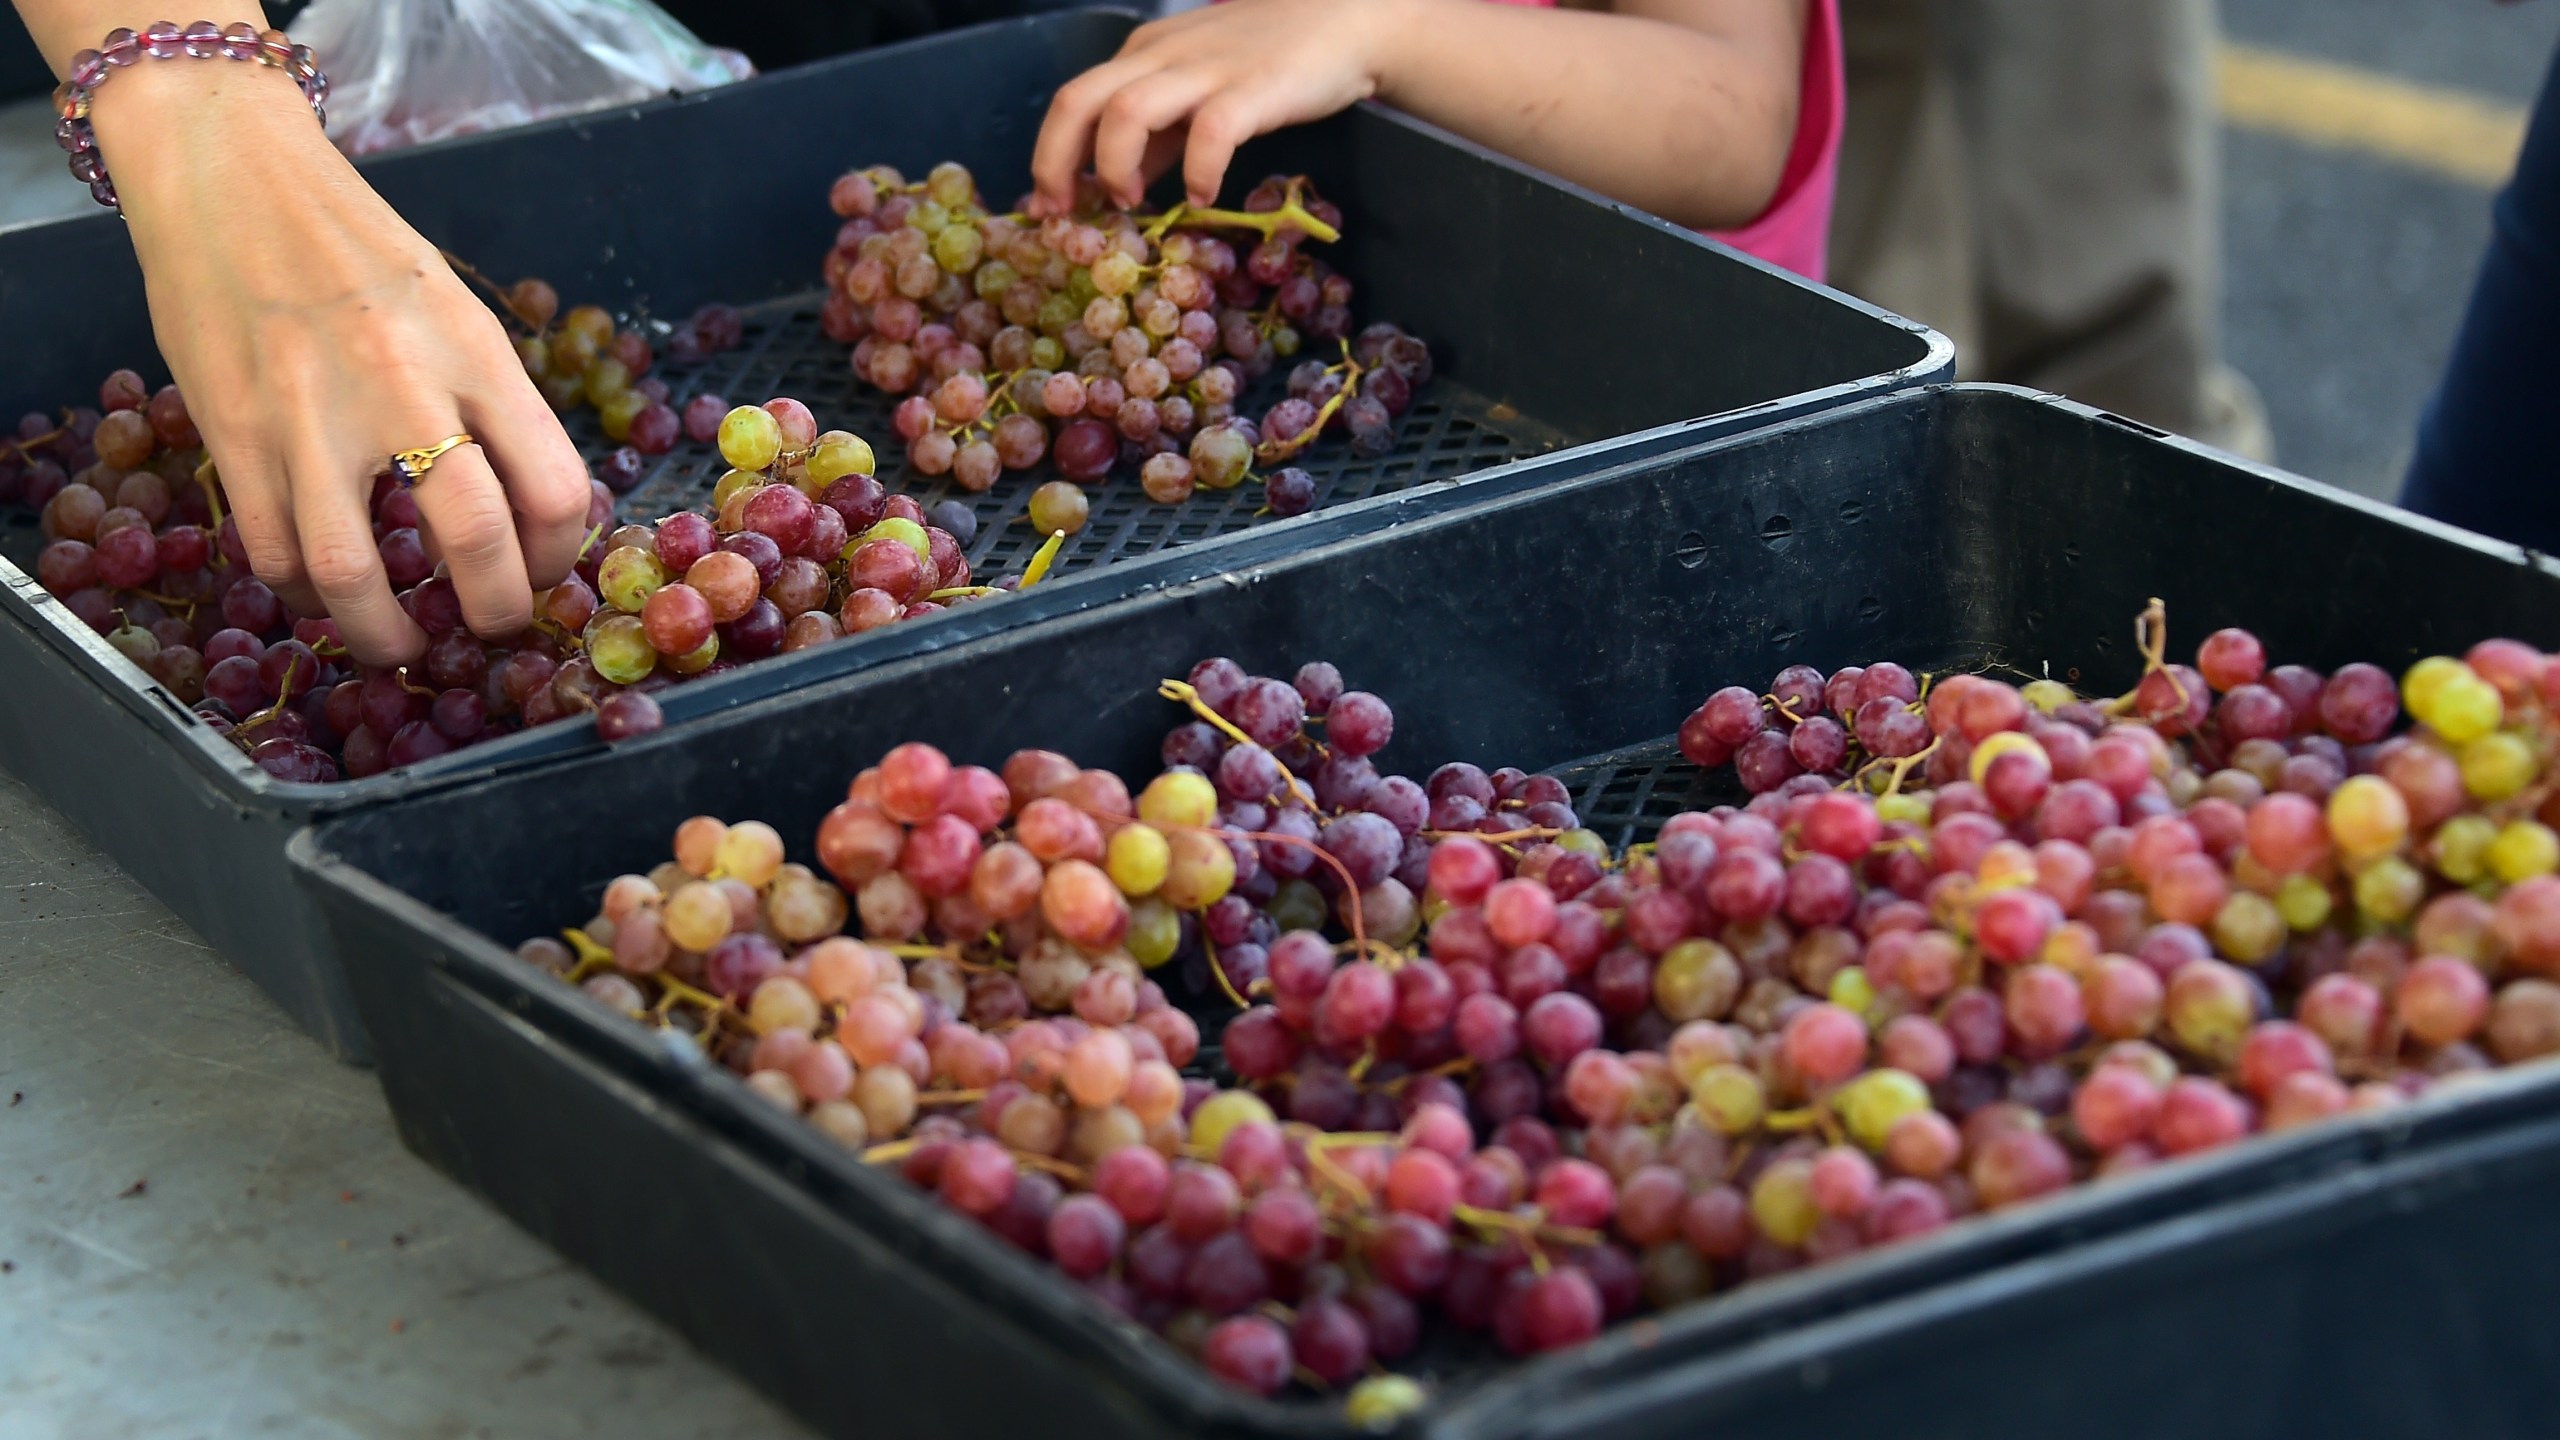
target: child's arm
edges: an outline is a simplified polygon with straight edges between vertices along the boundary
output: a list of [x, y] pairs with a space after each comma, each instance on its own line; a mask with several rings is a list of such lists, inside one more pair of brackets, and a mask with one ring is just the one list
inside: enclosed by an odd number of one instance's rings
[[1371, 96], [1514, 157], [1681, 224], [1724, 228], [1751, 221], [1773, 198], [1796, 127], [1806, 0], [1616, 0], [1613, 14], [1533, 9], [1463, 0], [1233, 0], [1140, 27], [1116, 57], [1061, 88], [1038, 141], [1033, 170], [1042, 207], [1064, 210], [1086, 159], [1116, 203], [1134, 204], [1147, 181], [1180, 158], [1190, 199], [1209, 204], [1237, 147], [1255, 135], [1325, 116]]

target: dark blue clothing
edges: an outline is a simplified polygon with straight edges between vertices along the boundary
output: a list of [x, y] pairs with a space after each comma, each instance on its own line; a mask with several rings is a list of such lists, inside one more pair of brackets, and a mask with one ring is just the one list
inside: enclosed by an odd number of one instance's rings
[[2516, 173], [2493, 205], [2493, 235], [2444, 375], [2421, 419], [2417, 447], [2400, 502], [2411, 510], [2536, 549], [2560, 554], [2560, 55], [2556, 55], [2535, 103]]

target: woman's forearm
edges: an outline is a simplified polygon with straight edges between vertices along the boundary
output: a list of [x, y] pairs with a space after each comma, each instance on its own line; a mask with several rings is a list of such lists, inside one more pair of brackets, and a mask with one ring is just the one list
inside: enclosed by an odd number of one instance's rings
[[1622, 0], [1609, 15], [1483, 4], [1480, 0], [1378, 0], [1397, 9], [1378, 67], [1378, 99], [1474, 140], [1630, 204], [1685, 224], [1719, 228], [1745, 224], [1765, 209], [1779, 182], [1797, 120], [1805, 0]]

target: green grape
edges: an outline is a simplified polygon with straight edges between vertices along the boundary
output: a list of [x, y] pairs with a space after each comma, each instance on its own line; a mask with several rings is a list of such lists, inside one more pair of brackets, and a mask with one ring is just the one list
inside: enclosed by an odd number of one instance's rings
[[2520, 794], [2535, 779], [2538, 766], [2532, 747], [2519, 735], [2502, 731], [2482, 736], [2461, 747], [2459, 766], [2466, 791], [2476, 800], [2492, 803]]
[[1019, 272], [1005, 260], [995, 259], [978, 266], [972, 277], [973, 290], [978, 297], [993, 302], [998, 302], [1006, 291], [1021, 279]]
[[2041, 712], [2049, 714], [2066, 704], [2072, 703], [2077, 697], [2066, 683], [2049, 679], [2039, 679], [2030, 682], [2019, 690], [2021, 697]]
[[599, 676], [615, 684], [629, 685], [647, 677], [657, 663], [657, 652], [648, 640], [642, 621], [633, 614], [605, 613], [590, 623], [583, 638], [586, 653]]
[[1353, 1386], [1345, 1402], [1344, 1414], [1347, 1421], [1356, 1428], [1379, 1431], [1388, 1430], [1404, 1417], [1421, 1409], [1427, 1401], [1427, 1393], [1420, 1383], [1404, 1375], [1390, 1373], [1364, 1377]]
[[1201, 1104], [1192, 1116], [1189, 1138], [1195, 1148], [1214, 1156], [1227, 1137], [1239, 1126], [1250, 1123], [1276, 1124], [1276, 1118], [1269, 1105], [1248, 1090], [1225, 1090], [1217, 1093]]
[[1096, 298], [1103, 293], [1092, 276], [1090, 269], [1078, 266], [1069, 275], [1068, 283], [1063, 292], [1074, 304], [1078, 314]]
[[1066, 330], [1080, 319], [1083, 305], [1064, 292], [1053, 292], [1042, 301], [1035, 319], [1037, 328], [1049, 337], [1062, 336]]
[[1765, 1091], [1757, 1075], [1737, 1064], [1712, 1065], [1699, 1074], [1691, 1089], [1691, 1103], [1705, 1122], [1727, 1135], [1739, 1134], [1758, 1126], [1766, 1107]]
[[2436, 867], [2445, 878], [2461, 885], [2475, 884], [2488, 874], [2487, 852], [2499, 833], [2495, 823], [2478, 815], [2458, 815], [2443, 823], [2433, 841]]
[[1040, 369], [1054, 372], [1064, 364], [1066, 357], [1063, 345], [1055, 338], [1044, 334], [1035, 339], [1031, 348], [1032, 365]]
[[584, 392], [590, 403], [600, 407], [612, 397], [629, 391], [631, 380], [627, 367], [618, 359], [607, 355], [596, 360], [586, 368], [584, 376]]
[[1812, 1197], [1812, 1163], [1798, 1157], [1772, 1163], [1752, 1186], [1749, 1209], [1756, 1224], [1767, 1237], [1783, 1245], [1799, 1245], [1809, 1238], [1823, 1216]]
[[1833, 1106], [1855, 1140], [1870, 1151], [1881, 1151], [1894, 1125], [1906, 1116], [1930, 1108], [1930, 1095], [1925, 1084], [1905, 1070], [1884, 1068], [1869, 1071], [1844, 1084], [1832, 1097]]
[[1085, 272], [1099, 294], [1114, 297], [1126, 296], [1135, 289], [1140, 278], [1140, 268], [1137, 261], [1116, 248], [1099, 259]]
[[662, 656], [659, 663], [677, 675], [694, 675], [706, 670], [719, 656], [720, 642], [716, 633], [693, 652], [683, 656]]
[[1218, 801], [1216, 789], [1206, 777], [1196, 772], [1169, 771], [1159, 775], [1143, 789], [1137, 799], [1138, 816], [1150, 826], [1181, 827], [1206, 826], [1215, 820]]
[[1863, 967], [1851, 965], [1843, 968], [1833, 977], [1827, 991], [1830, 1002], [1863, 1018], [1867, 1017], [1877, 997], [1876, 992]]
[[1172, 854], [1164, 835], [1148, 824], [1136, 823], [1123, 826], [1112, 835], [1107, 847], [1105, 868], [1125, 896], [1135, 899], [1154, 894], [1164, 883]]
[[2503, 703], [2496, 688], [2465, 669], [2445, 682], [2433, 697], [2432, 714], [2422, 717], [2445, 741], [2463, 746], [2495, 731], [2503, 719]]
[[735, 495], [760, 488], [768, 482], [763, 475], [750, 471], [733, 469], [726, 472], [716, 484], [712, 497], [712, 508], [715, 514], [723, 510]]
[[2287, 926], [2278, 906], [2265, 897], [2243, 889], [2228, 896], [2212, 921], [2212, 937], [2219, 951], [2229, 958], [2251, 966], [2265, 960], [2283, 944]]
[[975, 199], [976, 189], [971, 171], [957, 162], [946, 161], [936, 165], [929, 171], [925, 181], [926, 192], [931, 201], [950, 209], [970, 205]]
[[854, 546], [873, 539], [894, 539], [914, 550], [920, 559], [929, 561], [931, 557], [931, 544], [922, 526], [902, 518], [893, 517], [880, 521], [851, 542]]
[[1145, 969], [1159, 968], [1170, 960], [1178, 947], [1181, 933], [1180, 914], [1161, 901], [1150, 898], [1139, 902], [1132, 907], [1130, 927], [1123, 944], [1132, 957]]
[[2333, 909], [2333, 901], [2328, 885], [2308, 874], [2296, 874], [2287, 877], [2279, 886], [2276, 898], [2277, 909], [2291, 929], [2305, 933], [2316, 930], [2326, 923]]
[[635, 547], [622, 547], [609, 552], [599, 566], [599, 594], [612, 609], [634, 616], [644, 607], [649, 598], [667, 583], [666, 569], [652, 552]]
[[2486, 860], [2499, 879], [2509, 884], [2516, 884], [2560, 869], [2560, 836], [2552, 828], [2537, 821], [2526, 819], [2511, 822], [2501, 829], [2487, 848]]
[[2425, 878], [2412, 866], [2397, 857], [2389, 857], [2375, 862], [2355, 877], [2353, 889], [2358, 909], [2371, 919], [2386, 924], [2396, 924], [2409, 919], [2424, 898]]
[[1219, 490], [1230, 489], [1241, 483], [1250, 469], [1253, 449], [1240, 432], [1222, 425], [1202, 430], [1191, 441], [1188, 453], [1194, 468], [1194, 478], [1205, 487]]
[[573, 379], [582, 376], [601, 352], [602, 343], [586, 331], [565, 329], [554, 335], [550, 343], [550, 372], [553, 376]]
[[1300, 929], [1313, 930], [1321, 928], [1329, 912], [1321, 891], [1311, 882], [1300, 877], [1281, 882], [1272, 900], [1265, 905], [1265, 913], [1283, 932]]
[[843, 431], [830, 431], [820, 436], [806, 464], [806, 471], [811, 481], [822, 488], [846, 476], [856, 474], [868, 475], [876, 473], [876, 458], [870, 445], [859, 437]]
[[947, 226], [934, 237], [932, 252], [937, 264], [946, 272], [957, 275], [966, 275], [977, 266], [984, 253], [983, 234], [974, 226], [954, 223]]
[[[628, 439], [634, 418], [651, 403], [647, 396], [636, 390], [622, 389], [596, 402], [599, 426], [610, 439], [620, 442]], [[619, 365], [617, 361], [607, 360], [598, 363], [597, 371], [608, 365]], [[590, 370], [590, 385], [595, 370]]]
[[920, 231], [929, 238], [936, 237], [951, 224], [950, 208], [930, 197], [917, 203], [910, 211], [906, 219], [906, 225]]
[[736, 470], [760, 472], [773, 464], [781, 449], [783, 439], [780, 421], [760, 406], [737, 406], [723, 418], [717, 433], [718, 447], [724, 459]]
[[1066, 481], [1051, 481], [1035, 489], [1029, 503], [1030, 518], [1035, 529], [1044, 535], [1062, 532], [1071, 534], [1081, 530], [1089, 518], [1089, 501], [1080, 488]]

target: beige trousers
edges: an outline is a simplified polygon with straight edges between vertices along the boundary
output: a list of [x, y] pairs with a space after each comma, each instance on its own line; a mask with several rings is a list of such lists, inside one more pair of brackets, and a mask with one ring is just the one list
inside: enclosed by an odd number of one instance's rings
[[2213, 0], [1842, 0], [1849, 110], [1830, 260], [1833, 284], [1950, 334], [1964, 378], [2032, 385], [2236, 449], [2231, 382], [2218, 383], [2220, 279], [2218, 138], [2212, 92]]

